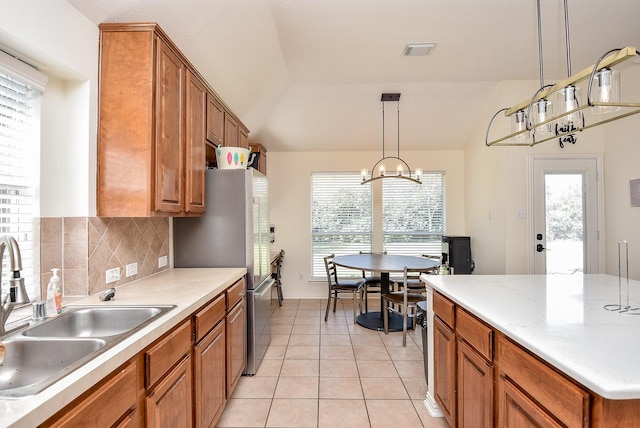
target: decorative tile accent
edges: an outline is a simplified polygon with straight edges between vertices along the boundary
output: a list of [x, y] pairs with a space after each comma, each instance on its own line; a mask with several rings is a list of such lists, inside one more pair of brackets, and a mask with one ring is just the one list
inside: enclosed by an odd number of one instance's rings
[[[90, 218], [88, 228], [89, 243], [88, 247], [94, 249], [89, 255], [89, 277], [88, 294], [93, 294], [113, 286], [119, 286], [156, 273], [167, 268], [157, 268], [157, 261], [159, 256], [168, 255], [169, 245], [169, 220], [165, 218]], [[105, 270], [119, 267], [121, 271], [121, 279], [115, 283], [105, 284], [104, 280]], [[138, 262], [138, 274], [128, 278], [125, 275], [125, 265]]]
[[[61, 275], [65, 296], [86, 296], [114, 286], [120, 286], [151, 275], [167, 268], [158, 269], [157, 262], [159, 256], [168, 255], [169, 247], [169, 218], [125, 218], [68, 217], [64, 218], [38, 218], [35, 224], [39, 224], [38, 243], [39, 254], [36, 272], [40, 272], [39, 278], [42, 296], [46, 296], [46, 287], [51, 276], [50, 269], [55, 267], [62, 268]], [[121, 280], [110, 284], [105, 284], [105, 270], [120, 266]], [[138, 262], [138, 274], [128, 278], [125, 275], [125, 265]]]

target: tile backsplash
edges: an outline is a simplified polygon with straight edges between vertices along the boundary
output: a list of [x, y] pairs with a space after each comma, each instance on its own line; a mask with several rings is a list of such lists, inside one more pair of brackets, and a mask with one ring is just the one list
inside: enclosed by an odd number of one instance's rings
[[[50, 277], [52, 268], [61, 268], [64, 296], [86, 296], [114, 286], [119, 286], [151, 275], [168, 267], [158, 268], [158, 257], [169, 254], [169, 218], [114, 218], [92, 217], [39, 218], [40, 234], [40, 284], [42, 296], [46, 296], [46, 287]], [[116, 267], [120, 268], [120, 280], [109, 284], [105, 284], [105, 271]], [[138, 263], [138, 274], [126, 278], [125, 266], [132, 263]]]

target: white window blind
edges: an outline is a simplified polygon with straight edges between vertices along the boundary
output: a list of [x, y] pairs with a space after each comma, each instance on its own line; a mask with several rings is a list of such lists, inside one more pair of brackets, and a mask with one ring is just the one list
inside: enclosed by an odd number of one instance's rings
[[422, 184], [419, 185], [408, 180], [382, 180], [382, 209], [383, 231], [383, 245], [388, 254], [421, 255], [441, 256], [441, 239], [445, 229], [445, 177], [444, 172], [423, 173]]
[[[373, 238], [372, 215], [373, 206], [371, 184], [362, 185], [360, 174], [355, 172], [334, 173], [312, 173], [311, 180], [312, 262], [312, 278], [319, 279], [326, 279], [326, 274], [323, 257], [332, 254], [339, 255], [357, 253], [361, 251], [371, 251]], [[340, 271], [340, 276], [355, 275], [360, 273], [352, 270]]]
[[[34, 284], [33, 260], [34, 256], [33, 243], [34, 171], [35, 167], [33, 159], [34, 145], [38, 143], [37, 135], [39, 128], [39, 109], [33, 107], [39, 102], [40, 92], [27, 83], [28, 79], [24, 79], [6, 72], [6, 67], [0, 67], [0, 235], [10, 234], [17, 240], [21, 251], [22, 265], [21, 277], [25, 278], [27, 293], [32, 301], [40, 298], [40, 292]], [[7, 257], [3, 259], [3, 274], [2, 281], [4, 285], [9, 277]], [[3, 291], [9, 291], [3, 286]]]

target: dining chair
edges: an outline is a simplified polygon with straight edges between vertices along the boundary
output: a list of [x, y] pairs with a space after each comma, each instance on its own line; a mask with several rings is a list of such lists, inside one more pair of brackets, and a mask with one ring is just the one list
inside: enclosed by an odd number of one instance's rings
[[[403, 319], [403, 347], [406, 347], [406, 340], [409, 318], [415, 318], [417, 306], [417, 303], [426, 299], [425, 295], [411, 290], [410, 287], [404, 286], [401, 291], [391, 291], [382, 295], [383, 303], [383, 312], [384, 332], [388, 335], [389, 327], [389, 312], [402, 314]], [[412, 276], [419, 275], [423, 272], [423, 269], [410, 269], [405, 266], [404, 271], [403, 280], [404, 284], [408, 284]]]
[[[367, 272], [364, 270], [362, 270], [362, 276], [364, 280], [363, 287], [361, 291], [361, 300], [364, 300], [364, 313], [368, 312], [368, 295], [371, 293], [381, 293], [381, 275], [372, 275], [372, 272]], [[382, 254], [386, 255], [388, 253], [386, 251], [382, 252], [370, 252], [360, 251], [359, 254]], [[393, 281], [390, 280], [390, 286], [392, 285]]]
[[282, 248], [276, 258], [274, 262], [275, 266], [275, 271], [271, 273], [274, 280], [274, 284], [276, 288], [279, 306], [282, 306], [283, 296], [281, 280], [281, 269], [285, 252]]
[[356, 321], [356, 307], [360, 306], [360, 312], [362, 312], [362, 308], [361, 301], [358, 296], [364, 283], [363, 279], [358, 280], [338, 278], [336, 266], [333, 261], [335, 255], [331, 253], [331, 255], [324, 257], [324, 261], [326, 270], [328, 285], [328, 298], [325, 316], [325, 321], [328, 321], [328, 314], [332, 299], [333, 299], [333, 311], [335, 314], [336, 310], [337, 300], [339, 299], [341, 294], [351, 293], [353, 301], [353, 310], [354, 324]]
[[[407, 284], [410, 292], [423, 293], [427, 290], [425, 290], [426, 285], [420, 278], [421, 273], [432, 274], [438, 274], [440, 265], [437, 265], [432, 268], [424, 270], [418, 271], [411, 271], [406, 279], [404, 278], [394, 278], [393, 280], [397, 286], [397, 289], [400, 290]], [[428, 255], [423, 254], [422, 257], [440, 261], [440, 257]]]

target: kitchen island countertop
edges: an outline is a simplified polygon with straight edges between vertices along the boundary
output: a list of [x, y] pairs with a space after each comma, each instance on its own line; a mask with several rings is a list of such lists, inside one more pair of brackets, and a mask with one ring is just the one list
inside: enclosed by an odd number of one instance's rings
[[[640, 341], [636, 336], [640, 331], [640, 309], [637, 315], [627, 315], [604, 309], [604, 305], [619, 304], [619, 289], [622, 288], [622, 305], [626, 305], [627, 280], [609, 275], [574, 275], [422, 275], [422, 279], [432, 288], [461, 306], [584, 386], [606, 399], [640, 399]], [[629, 301], [631, 308], [640, 307], [640, 281], [629, 280]]]
[[115, 300], [108, 302], [99, 301], [98, 294], [74, 301], [70, 306], [85, 305], [177, 305], [174, 309], [141, 329], [36, 395], [19, 399], [0, 399], [0, 427], [19, 426], [36, 426], [43, 422], [90, 388], [98, 381], [112, 372], [137, 354], [246, 274], [246, 268], [229, 268], [201, 269], [171, 269], [117, 288]]

